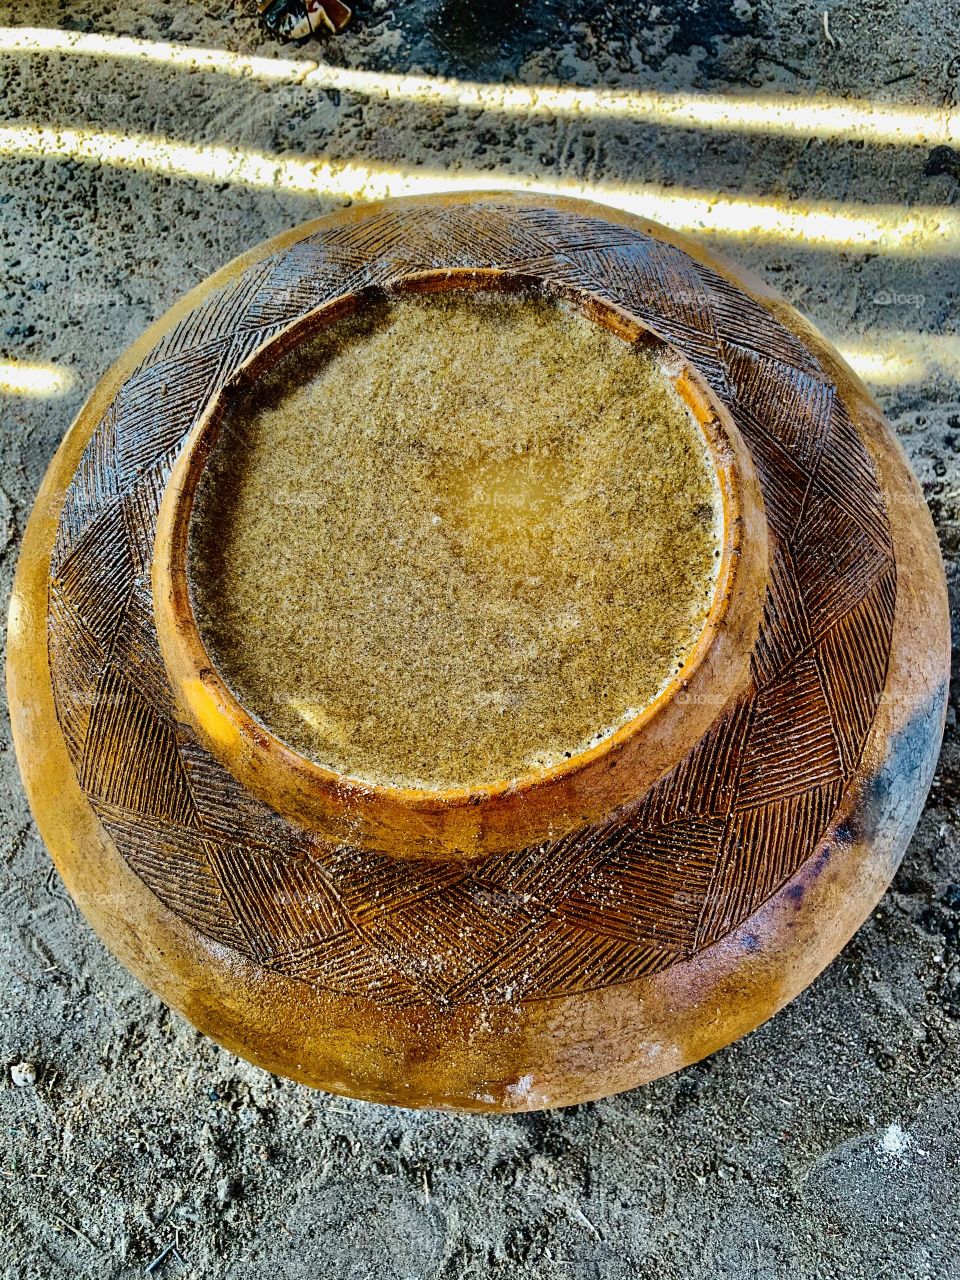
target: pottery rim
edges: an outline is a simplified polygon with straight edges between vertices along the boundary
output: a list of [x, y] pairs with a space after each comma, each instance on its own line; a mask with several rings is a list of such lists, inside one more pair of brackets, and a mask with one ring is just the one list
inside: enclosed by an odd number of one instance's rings
[[[495, 269], [453, 268], [418, 272], [340, 296], [301, 317], [252, 354], [209, 402], [176, 461], [159, 512], [152, 571], [157, 634], [178, 708], [209, 750], [252, 793], [291, 821], [335, 841], [407, 858], [463, 858], [510, 851], [556, 839], [637, 801], [682, 759], [749, 679], [749, 660], [761, 618], [767, 571], [767, 540], [762, 498], [750, 456], [729, 413], [675, 349], [660, 335], [609, 300], [570, 285]], [[189, 572], [190, 521], [199, 480], [231, 405], [293, 348], [370, 302], [449, 289], [520, 292], [563, 301], [627, 341], [648, 347], [700, 425], [718, 480], [721, 505], [720, 559], [711, 603], [700, 635], [677, 672], [645, 707], [614, 732], [560, 762], [487, 786], [430, 790], [372, 783], [333, 771], [295, 751], [246, 709], [219, 673], [201, 635], [191, 596]]]

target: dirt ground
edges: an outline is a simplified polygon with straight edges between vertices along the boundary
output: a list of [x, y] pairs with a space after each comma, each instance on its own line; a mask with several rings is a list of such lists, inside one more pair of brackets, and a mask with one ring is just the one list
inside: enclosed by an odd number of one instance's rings
[[[49, 863], [24, 801], [5, 721], [0, 738], [0, 911], [0, 1273], [12, 1277], [286, 1277], [465, 1278], [938, 1277], [959, 1276], [960, 1122], [957, 1087], [960, 1003], [960, 743], [952, 704], [942, 762], [926, 811], [894, 885], [866, 926], [815, 985], [765, 1027], [708, 1061], [628, 1095], [559, 1113], [497, 1118], [410, 1113], [316, 1095], [251, 1067], [203, 1039], [122, 971], [70, 903]], [[31, 501], [55, 447], [96, 377], [173, 299], [230, 258], [278, 231], [344, 203], [342, 194], [243, 184], [234, 174], [185, 176], [72, 156], [66, 129], [135, 135], [354, 165], [488, 175], [490, 185], [527, 178], [778, 201], [788, 212], [831, 202], [853, 212], [921, 206], [957, 215], [960, 155], [908, 137], [895, 142], [686, 127], [619, 118], [517, 114], [247, 77], [141, 59], [2, 51], [2, 111], [8, 125], [46, 128], [48, 154], [6, 156], [0, 174], [2, 358], [55, 365], [74, 379], [63, 395], [4, 394], [0, 464], [0, 574], [6, 596]], [[692, 4], [359, 0], [354, 25], [338, 40], [290, 49], [263, 40], [247, 4], [51, 3], [0, 6], [0, 21], [324, 62], [371, 71], [497, 81], [850, 99], [955, 109], [960, 89], [960, 5], [866, 0], [823, 8], [773, 0], [705, 0]], [[871, 247], [803, 236], [803, 218], [757, 241], [713, 229], [710, 242], [755, 270], [837, 341], [867, 353], [874, 390], [907, 449], [937, 521], [954, 595], [960, 566], [960, 367], [956, 246], [934, 236]], [[909, 349], [917, 358], [891, 363], [884, 354]]]

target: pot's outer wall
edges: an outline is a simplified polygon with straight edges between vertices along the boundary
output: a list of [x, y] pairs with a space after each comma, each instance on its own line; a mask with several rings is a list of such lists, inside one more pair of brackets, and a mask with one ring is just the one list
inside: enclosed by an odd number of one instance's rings
[[[711, 1052], [757, 1026], [807, 985], [836, 954], [874, 906], [903, 856], [932, 777], [943, 726], [949, 670], [949, 627], [944, 576], [932, 523], [900, 448], [864, 388], [821, 337], [788, 306], [686, 237], [614, 211], [577, 202], [494, 196], [499, 206], [549, 207], [629, 227], [675, 246], [760, 302], [805, 344], [832, 380], [872, 457], [886, 505], [896, 569], [896, 597], [884, 689], [855, 773], [822, 836], [803, 863], [747, 920], [685, 961], [617, 985], [519, 1004], [396, 1006], [334, 994], [282, 976], [199, 933], [161, 903], [116, 851], [79, 784], [57, 719], [46, 642], [50, 561], [64, 498], [87, 442], [120, 386], [159, 339], [204, 298], [251, 265], [321, 226], [350, 225], [377, 210], [369, 206], [285, 235], [228, 266], [176, 306], [129, 351], [99, 385], [51, 463], [27, 529], [10, 609], [8, 681], [15, 744], [33, 813], [71, 894], [119, 958], [162, 998], [222, 1044], [255, 1062], [318, 1087], [386, 1102], [483, 1110], [521, 1110], [576, 1103], [635, 1086]], [[403, 203], [410, 210], [475, 202], [486, 197], [429, 198]]]

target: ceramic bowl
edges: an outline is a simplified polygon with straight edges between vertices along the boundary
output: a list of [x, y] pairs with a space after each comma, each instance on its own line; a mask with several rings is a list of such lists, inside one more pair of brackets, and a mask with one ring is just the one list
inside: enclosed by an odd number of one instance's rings
[[[400, 1105], [515, 1111], [576, 1103], [632, 1087], [701, 1057], [757, 1026], [813, 980], [870, 912], [902, 858], [932, 778], [945, 712], [950, 646], [944, 574], [930, 517], [900, 449], [869, 394], [826, 341], [797, 313], [750, 277], [685, 236], [601, 206], [492, 193], [391, 202], [349, 210], [281, 236], [222, 270], [172, 309], [102, 379], [51, 463], [24, 539], [10, 612], [8, 680], [16, 750], [35, 818], [69, 890], [108, 945], [156, 994], [224, 1045], [269, 1069], [328, 1090]], [[192, 502], [224, 414], [288, 350], [371, 298], [449, 289], [530, 291], [558, 298], [654, 355], [699, 422], [719, 481], [723, 509], [722, 563], [704, 632], [674, 680], [629, 724], [563, 764], [485, 787], [433, 792], [357, 783], [299, 755], [251, 713], [218, 673], [192, 611], [187, 563]]]

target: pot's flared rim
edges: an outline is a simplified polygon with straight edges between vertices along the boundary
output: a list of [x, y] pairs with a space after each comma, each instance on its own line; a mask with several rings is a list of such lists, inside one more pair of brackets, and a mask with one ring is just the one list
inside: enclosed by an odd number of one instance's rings
[[[501, 269], [445, 268], [418, 271], [343, 295], [300, 317], [251, 355], [212, 398], [178, 458], [160, 508], [152, 569], [155, 615], [161, 649], [178, 705], [210, 751], [245, 787], [288, 819], [335, 840], [407, 858], [464, 858], [509, 851], [555, 839], [637, 801], [678, 762], [743, 686], [760, 621], [767, 570], [767, 541], [763, 502], [750, 457], [731, 416], [681, 354], [650, 328], [606, 298], [581, 288]], [[629, 343], [649, 348], [700, 428], [719, 491], [719, 558], [711, 599], [700, 633], [679, 667], [647, 705], [612, 732], [566, 759], [485, 785], [431, 789], [374, 782], [330, 769], [294, 749], [243, 703], [220, 672], [202, 634], [190, 582], [190, 527], [201, 476], [232, 406], [289, 353], [328, 327], [377, 300], [452, 290], [524, 293], [562, 300]]]

